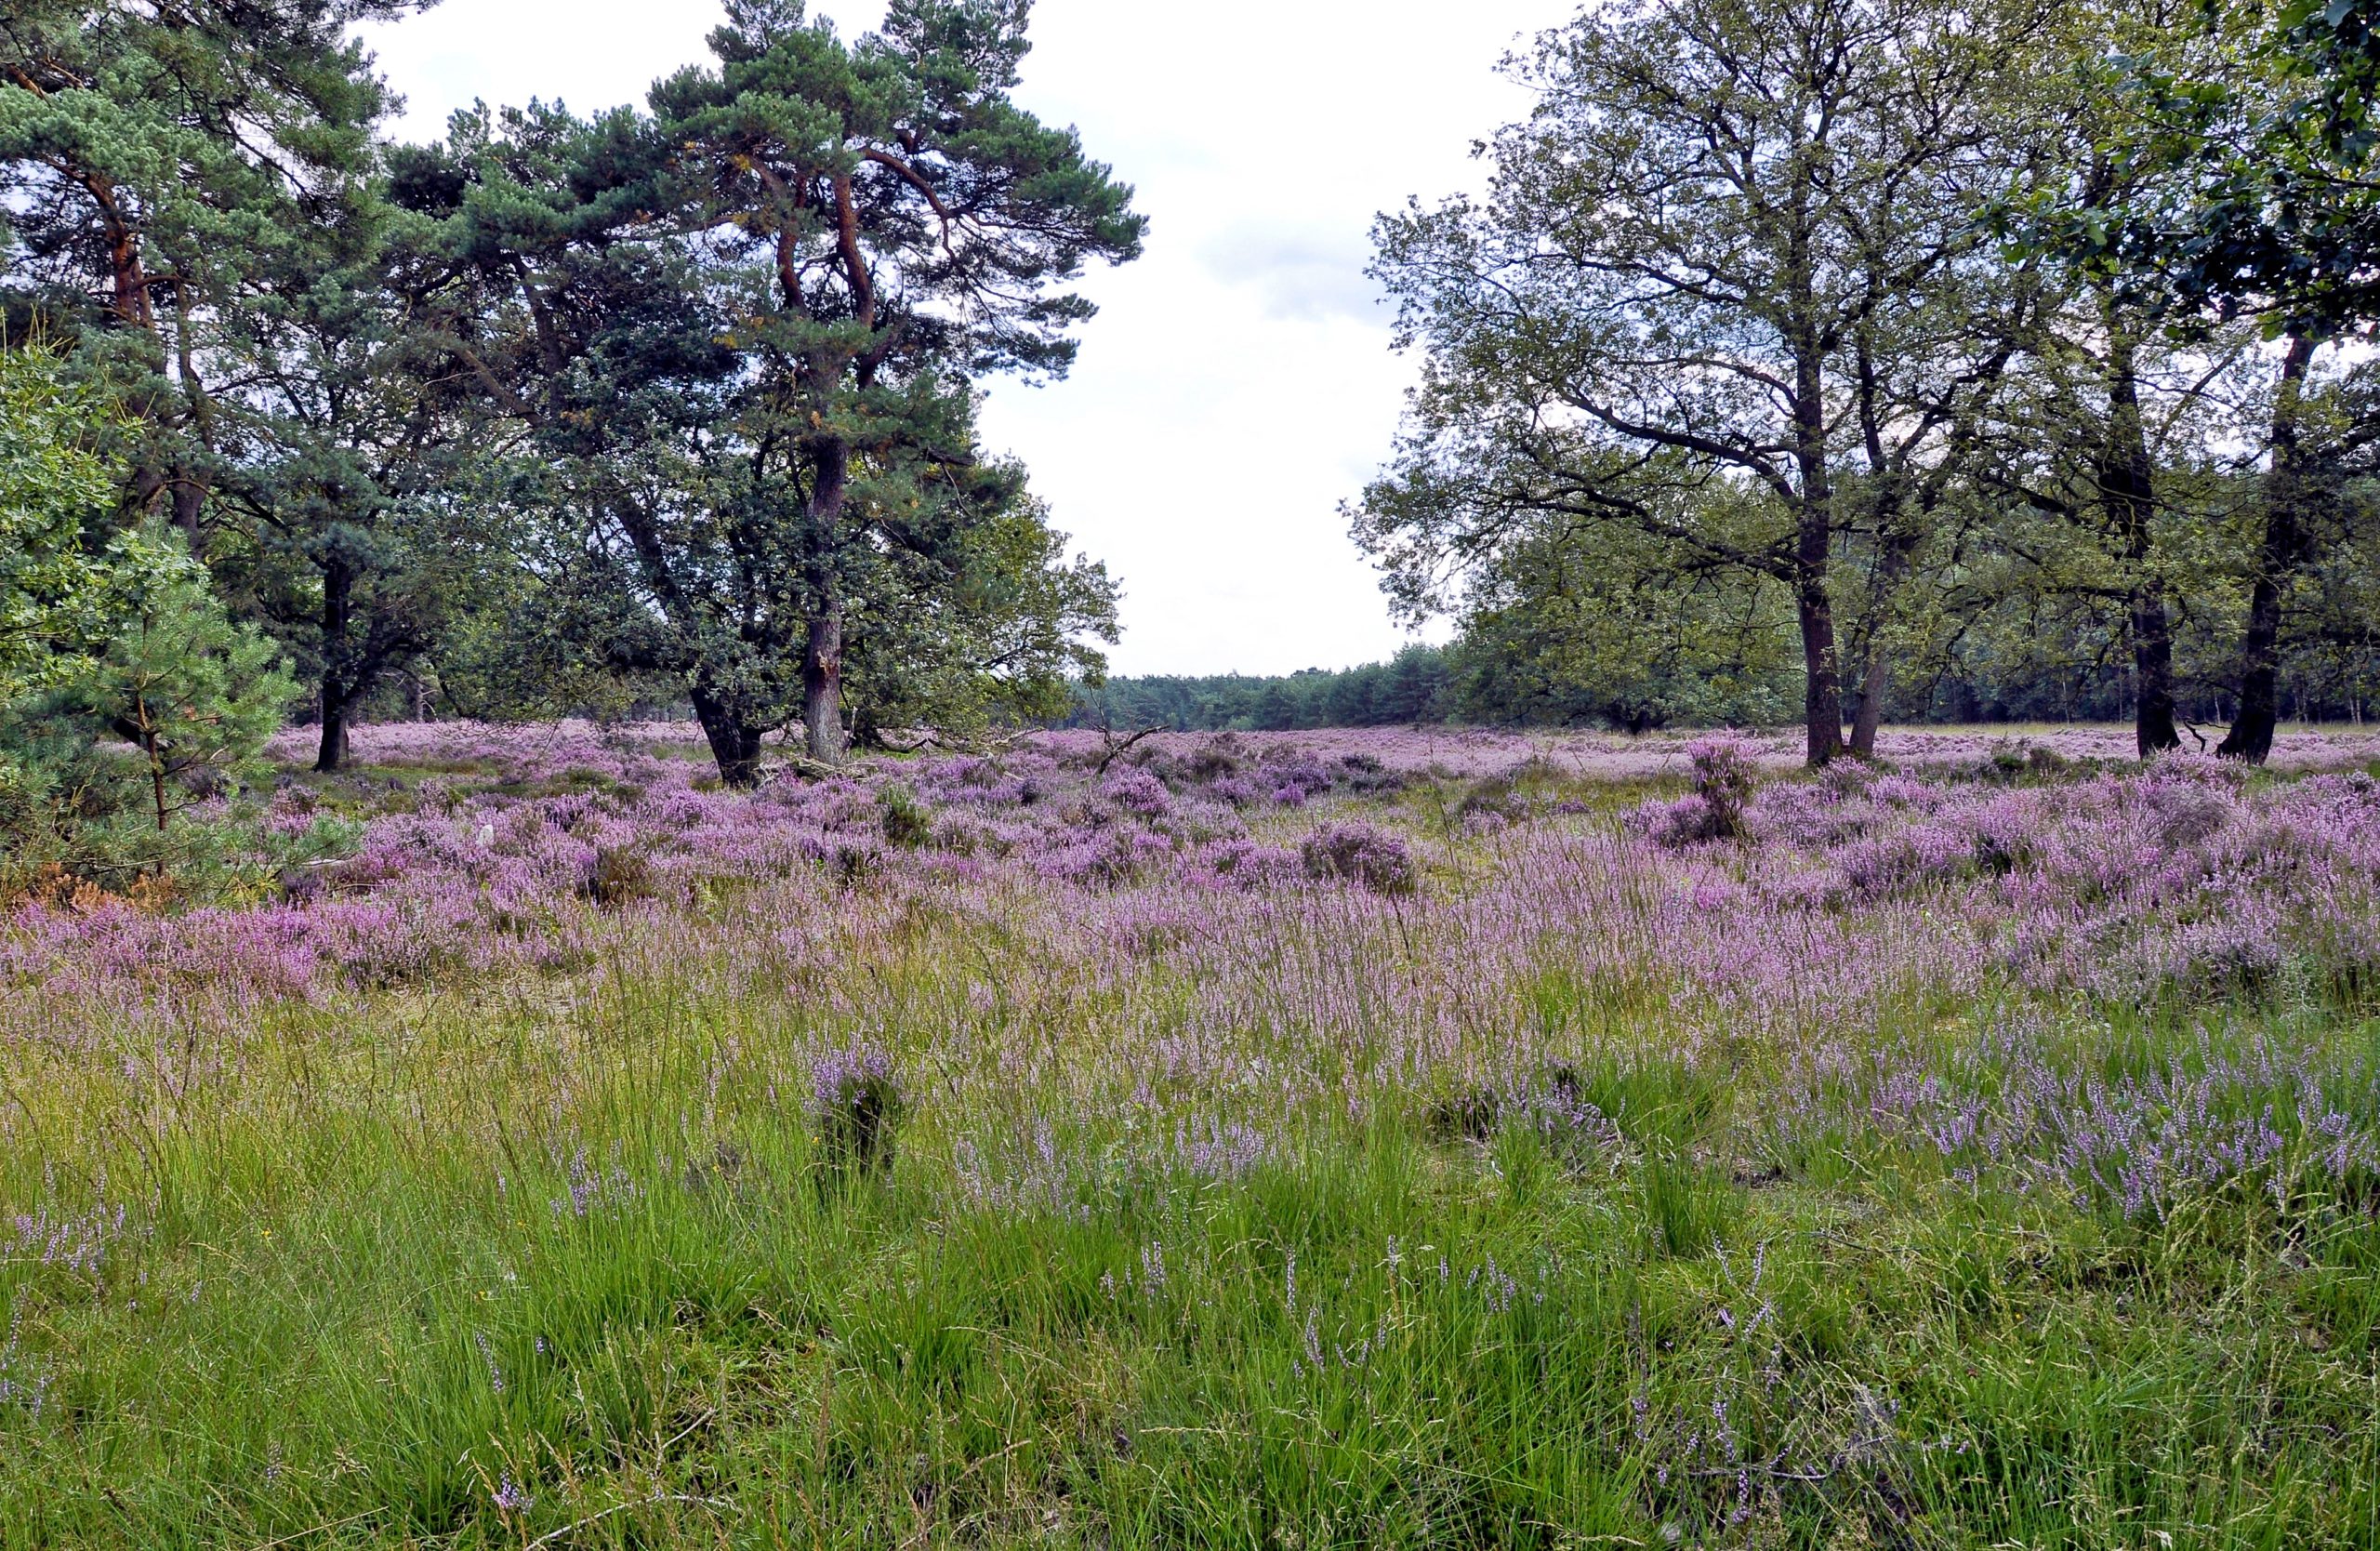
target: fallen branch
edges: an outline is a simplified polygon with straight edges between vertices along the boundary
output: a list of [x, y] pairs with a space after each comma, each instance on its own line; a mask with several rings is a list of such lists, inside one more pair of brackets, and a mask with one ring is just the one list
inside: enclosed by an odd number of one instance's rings
[[793, 757], [782, 763], [770, 766], [764, 771], [760, 786], [765, 786], [787, 779], [813, 782], [850, 777], [853, 773], [852, 766], [840, 766], [803, 757]]
[[1106, 754], [1094, 770], [1094, 776], [1104, 776], [1111, 765], [1137, 744], [1166, 730], [1163, 726], [1151, 726], [1130, 736], [1120, 744], [1113, 744], [1112, 734], [1109, 738], [1110, 746]]

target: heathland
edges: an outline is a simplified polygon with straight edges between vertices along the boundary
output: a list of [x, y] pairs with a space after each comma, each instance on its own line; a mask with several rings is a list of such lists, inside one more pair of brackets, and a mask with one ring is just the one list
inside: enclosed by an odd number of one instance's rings
[[2370, 1546], [2380, 1531], [2380, 786], [2370, 739], [2285, 736], [2271, 767], [2122, 759], [2127, 734], [1885, 734], [1886, 762], [1802, 774], [1751, 739], [1523, 739], [1463, 734], [1025, 738], [978, 755], [873, 759], [837, 777], [722, 789], [689, 727], [362, 728], [352, 767], [218, 798], [185, 822], [239, 834], [200, 899], [124, 898], [68, 877], [0, 923], [0, 1545], [29, 1546], [1278, 1545]]

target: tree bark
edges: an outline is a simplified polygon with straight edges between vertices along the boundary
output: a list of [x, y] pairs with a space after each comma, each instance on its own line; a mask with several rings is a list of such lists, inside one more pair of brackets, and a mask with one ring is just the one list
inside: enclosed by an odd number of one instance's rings
[[849, 451], [840, 440], [829, 440], [814, 449], [815, 475], [810, 510], [812, 540], [816, 549], [810, 575], [805, 577], [810, 596], [803, 661], [804, 720], [809, 758], [828, 764], [840, 764], [847, 754], [847, 742], [842, 718], [842, 677], [844, 644], [844, 617], [833, 554], [840, 540], [848, 484]]
[[715, 758], [722, 781], [731, 788], [746, 790], [760, 785], [763, 730], [749, 723], [717, 696], [698, 686], [690, 695], [697, 716]]
[[204, 513], [211, 482], [184, 469], [177, 468], [169, 478], [171, 493], [170, 510], [172, 523], [181, 532], [192, 556], [202, 559], [205, 558], [206, 549]]
[[1842, 752], [1844, 726], [1839, 657], [1828, 574], [1832, 553], [1832, 509], [1819, 353], [1814, 340], [1803, 340], [1796, 349], [1795, 459], [1801, 481], [1797, 534], [1792, 571], [1805, 665], [1805, 724], [1808, 763], [1813, 769], [1829, 763]]
[[358, 688], [347, 660], [353, 598], [353, 575], [345, 563], [335, 560], [324, 566], [322, 630], [321, 735], [314, 769], [322, 774], [342, 770], [350, 755], [349, 720], [352, 698]]
[[351, 755], [350, 730], [351, 697], [349, 688], [335, 673], [325, 671], [321, 685], [321, 712], [318, 754], [313, 768], [320, 773], [334, 773], [345, 768]]
[[2172, 670], [2173, 644], [2163, 579], [2150, 570], [2156, 497], [2154, 473], [2138, 402], [2136, 343], [2124, 326], [2110, 316], [2108, 365], [2109, 418], [2097, 471], [2100, 497], [2129, 575], [2126, 602], [2128, 629], [2132, 641], [2136, 690], [2135, 743], [2142, 759], [2180, 747]]
[[[1890, 683], [1890, 662], [1884, 639], [1885, 618], [1910, 569], [1917, 536], [1904, 524], [1896, 521], [1884, 536], [1874, 602], [1875, 620], [1869, 631], [1866, 667], [1849, 747], [1855, 758], [1872, 759]], [[1897, 492], [1888, 497], [1897, 503]]]
[[2270, 428], [2272, 459], [2265, 488], [2266, 521], [2242, 645], [2240, 704], [2237, 718], [2216, 750], [2219, 756], [2260, 766], [2269, 758], [2279, 718], [2278, 669], [2282, 601], [2286, 586], [2305, 558], [2299, 417], [2305, 379], [2316, 347], [2306, 336], [2292, 335], [2285, 355]]
[[809, 757], [829, 764], [841, 763], [848, 749], [843, 723], [841, 688], [843, 644], [843, 617], [840, 601], [829, 596], [809, 619], [803, 663], [805, 722]]

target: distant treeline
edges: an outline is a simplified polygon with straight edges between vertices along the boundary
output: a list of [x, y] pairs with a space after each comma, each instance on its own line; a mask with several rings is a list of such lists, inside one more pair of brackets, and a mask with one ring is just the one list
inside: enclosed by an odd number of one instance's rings
[[[1412, 645], [1389, 660], [1336, 671], [1313, 668], [1285, 676], [1146, 676], [1112, 679], [1098, 686], [1077, 685], [1073, 710], [1057, 726], [1271, 731], [1444, 723], [1597, 728], [1639, 733], [1668, 727], [1790, 724], [1796, 717], [1796, 684], [1786, 668], [1740, 673], [1715, 697], [1679, 692], [1666, 697], [1601, 696], [1589, 675], [1567, 679], [1498, 651], [1491, 640], [1464, 639], [1446, 647]], [[1947, 672], [1892, 698], [1887, 720], [1902, 722], [1968, 723], [2130, 720], [2134, 714], [2131, 679], [2121, 662], [2048, 668], [2001, 661], [1979, 643], [1956, 655]], [[2281, 709], [2285, 719], [2360, 722], [2372, 708], [2308, 670], [2306, 692], [2284, 683]], [[2194, 686], [2179, 698], [2184, 722], [2212, 726], [2230, 717], [2236, 703], [2217, 688]]]
[[1285, 677], [1214, 676], [1158, 676], [1112, 679], [1100, 687], [1078, 687], [1075, 709], [1064, 726], [1162, 727], [1178, 731], [1276, 730], [1394, 725], [1458, 720], [1448, 652], [1416, 644], [1390, 660], [1339, 671], [1310, 669]]

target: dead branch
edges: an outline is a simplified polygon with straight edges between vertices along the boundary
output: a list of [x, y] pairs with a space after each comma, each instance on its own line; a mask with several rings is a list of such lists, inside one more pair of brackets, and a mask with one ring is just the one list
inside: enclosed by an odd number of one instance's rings
[[1163, 726], [1151, 726], [1130, 736], [1118, 744], [1114, 741], [1112, 735], [1104, 735], [1108, 745], [1107, 751], [1095, 769], [1094, 776], [1104, 776], [1111, 765], [1135, 746], [1145, 739], [1166, 730]]

